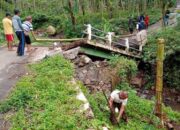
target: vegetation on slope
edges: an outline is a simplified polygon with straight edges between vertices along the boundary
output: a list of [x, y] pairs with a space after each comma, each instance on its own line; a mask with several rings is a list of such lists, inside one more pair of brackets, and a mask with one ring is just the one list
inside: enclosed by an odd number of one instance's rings
[[[157, 43], [157, 39], [160, 38], [164, 38], [165, 40], [165, 50], [164, 67], [164, 79], [168, 86], [170, 87], [174, 87], [179, 89], [180, 80], [180, 68], [179, 63], [180, 65], [180, 58], [179, 60], [180, 54], [180, 45], [179, 47], [180, 39], [180, 29], [179, 27], [180, 25], [176, 25], [178, 26], [174, 28], [165, 28], [157, 32], [148, 38], [148, 42], [144, 48], [143, 51], [143, 60], [154, 65], [156, 60]], [[153, 79], [154, 72], [155, 71], [151, 71], [152, 69], [147, 69], [149, 70], [152, 72], [149, 72], [149, 76]]]
[[[112, 68], [118, 68], [119, 77], [122, 77], [119, 85], [117, 85], [115, 89], [125, 90], [129, 92], [129, 97], [127, 106], [126, 111], [129, 118], [129, 121], [127, 125], [122, 119], [120, 122], [120, 128], [111, 126], [109, 120], [109, 112], [107, 108], [107, 103], [105, 98], [103, 94], [103, 92], [96, 93], [92, 93], [90, 94], [86, 89], [82, 88], [86, 94], [87, 97], [92, 107], [94, 113], [97, 120], [101, 125], [105, 124], [109, 124], [109, 128], [114, 130], [118, 129], [123, 130], [154, 130], [158, 129], [157, 127], [160, 123], [158, 118], [153, 114], [154, 107], [155, 105], [154, 101], [146, 100], [147, 99], [142, 99], [136, 95], [136, 91], [132, 89], [132, 88], [129, 84], [127, 79], [135, 74], [136, 70], [137, 70], [135, 61], [120, 57], [121, 58], [115, 57], [110, 63], [112, 66]], [[164, 110], [167, 114], [169, 119], [177, 122], [180, 123], [180, 113], [176, 112], [174, 112], [169, 108], [165, 108], [164, 106]]]
[[[107, 107], [107, 103], [102, 93], [102, 92], [91, 94], [89, 94], [87, 88], [81, 86], [90, 102], [90, 104], [95, 115], [94, 119], [86, 119], [84, 114], [78, 112], [81, 102], [75, 99], [77, 93], [74, 87], [70, 82], [74, 72], [72, 64], [68, 61], [61, 57], [57, 56], [51, 58], [45, 59], [41, 62], [37, 64], [30, 65], [31, 72], [29, 75], [25, 76], [19, 81], [11, 94], [8, 99], [0, 104], [0, 112], [3, 113], [9, 112], [6, 117], [7, 120], [11, 122], [11, 130], [21, 130], [25, 129], [34, 130], [56, 130], [60, 129], [67, 130], [84, 130], [88, 128], [102, 129], [102, 126], [106, 126], [112, 129], [131, 130], [136, 129], [140, 130], [147, 129], [151, 129], [155, 130], [156, 123], [158, 123], [158, 120], [152, 113], [154, 103], [150, 101], [144, 99], [140, 99], [136, 94], [134, 90], [125, 85], [121, 85], [117, 88], [129, 90], [129, 99], [127, 107], [127, 113], [130, 120], [128, 124], [125, 124], [122, 120], [120, 124], [120, 128], [112, 126], [109, 120], [109, 111]], [[122, 61], [122, 66], [125, 65], [126, 67], [119, 67], [123, 69], [128, 67], [130, 71], [119, 71], [120, 73], [124, 72], [124, 76], [130, 72], [135, 72], [136, 68], [135, 62], [131, 60], [120, 58]], [[179, 121], [180, 117], [180, 114], [172, 111], [173, 110], [168, 110], [169, 116], [171, 120]], [[149, 124], [149, 119], [150, 117], [155, 124]], [[116, 56], [114, 61], [110, 62], [114, 65], [115, 61], [118, 61]], [[125, 62], [129, 65], [124, 64]]]
[[79, 129], [84, 128], [81, 123], [84, 119], [83, 114], [77, 112], [80, 106], [80, 102], [76, 100], [76, 91], [73, 87], [70, 82], [73, 75], [72, 65], [69, 61], [57, 56], [52, 58], [43, 60], [41, 63], [34, 65], [30, 67], [33, 73], [28, 76], [26, 76], [19, 81], [16, 86], [15, 89], [10, 96], [6, 101], [0, 104], [0, 109], [1, 113], [11, 110], [14, 114], [7, 119], [12, 122], [11, 130], [21, 130], [25, 129], [38, 130], [45, 130], [68, 129], [66, 130], [75, 129]]

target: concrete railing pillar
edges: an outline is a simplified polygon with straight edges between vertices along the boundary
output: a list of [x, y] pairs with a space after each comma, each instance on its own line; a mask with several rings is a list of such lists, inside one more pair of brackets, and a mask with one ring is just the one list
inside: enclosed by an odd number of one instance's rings
[[87, 27], [88, 40], [90, 41], [92, 38], [92, 28], [91, 24], [88, 24]]
[[111, 47], [112, 41], [112, 34], [113, 33], [109, 32], [107, 34], [107, 39], [110, 47]]
[[129, 39], [127, 38], [125, 39], [126, 51], [129, 51]]

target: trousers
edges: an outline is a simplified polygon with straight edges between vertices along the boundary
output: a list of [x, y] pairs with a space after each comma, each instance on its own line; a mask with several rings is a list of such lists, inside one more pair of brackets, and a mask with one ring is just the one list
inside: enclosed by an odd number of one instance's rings
[[[113, 125], [119, 124], [118, 123], [116, 119], [115, 112], [114, 113], [116, 106], [120, 112], [120, 109], [122, 105], [122, 103], [119, 103], [113, 102], [113, 108], [112, 108], [114, 111], [111, 110], [110, 116], [110, 120]], [[125, 110], [122, 115], [122, 118], [126, 123], [128, 119], [127, 120], [127, 116], [125, 112]]]
[[17, 55], [19, 56], [23, 56], [24, 54], [25, 43], [25, 39], [24, 32], [22, 31], [16, 31], [16, 35], [18, 38], [19, 42], [17, 50]]

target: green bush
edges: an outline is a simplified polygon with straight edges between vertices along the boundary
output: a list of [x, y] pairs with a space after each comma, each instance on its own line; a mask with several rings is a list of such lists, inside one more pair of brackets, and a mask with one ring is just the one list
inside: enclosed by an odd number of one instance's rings
[[[129, 121], [127, 125], [123, 120], [120, 120], [120, 127], [116, 126], [112, 126], [110, 121], [109, 120], [109, 115], [110, 115], [107, 102], [102, 92], [95, 93], [91, 93], [91, 95], [82, 85], [82, 88], [85, 94], [89, 101], [93, 111], [95, 115], [95, 120], [98, 125], [94, 125], [96, 126], [95, 129], [99, 129], [98, 128], [97, 126], [101, 126], [104, 125], [108, 127], [110, 128], [108, 129], [119, 130], [157, 130], [160, 128], [157, 128], [160, 123], [160, 121], [153, 113], [154, 108], [155, 104], [154, 102], [146, 99], [142, 99], [136, 95], [136, 91], [131, 88], [127, 86], [122, 86], [122, 83], [120, 88], [117, 86], [120, 90], [121, 89], [128, 91], [128, 96], [129, 94], [128, 101], [126, 111]], [[167, 114], [169, 119], [170, 119], [176, 122], [180, 122], [180, 113], [176, 112], [173, 112], [172, 109], [168, 108], [163, 108], [164, 110]]]
[[[179, 64], [180, 62], [179, 57], [180, 53], [180, 49], [179, 45], [180, 41], [180, 32], [178, 28], [165, 28], [156, 33], [151, 36], [148, 37], [148, 42], [144, 48], [143, 51], [143, 60], [152, 64], [155, 64], [156, 59], [157, 43], [157, 39], [160, 38], [164, 38], [165, 40], [165, 51], [164, 68], [164, 79], [168, 85], [170, 87], [174, 87], [179, 88], [180, 81], [179, 80], [180, 68]], [[152, 73], [148, 73], [152, 76], [154, 75]]]
[[137, 70], [137, 66], [135, 61], [133, 60], [128, 59], [123, 57], [115, 56], [113, 56], [115, 57], [111, 59], [110, 64], [112, 67], [112, 68], [116, 68], [120, 77], [122, 81], [125, 80], [123, 81], [127, 81], [127, 79], [129, 79], [136, 74]]

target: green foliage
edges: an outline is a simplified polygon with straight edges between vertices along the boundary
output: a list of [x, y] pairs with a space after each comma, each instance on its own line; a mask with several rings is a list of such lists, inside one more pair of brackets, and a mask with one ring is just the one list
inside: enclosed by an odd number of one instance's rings
[[[5, 38], [3, 30], [1, 26], [0, 27], [0, 46], [3, 45], [3, 44], [5, 40]], [[0, 22], [0, 24], [1, 24], [1, 23]]]
[[[174, 87], [179, 88], [180, 80], [179, 82], [180, 76], [179, 77], [180, 71], [180, 66], [179, 68], [180, 58], [179, 60], [180, 51], [179, 45], [180, 39], [180, 32], [178, 27], [176, 28], [167, 28], [163, 29], [149, 37], [148, 39], [148, 43], [146, 45], [143, 50], [143, 59], [145, 62], [149, 62], [153, 64], [155, 64], [156, 59], [157, 43], [157, 39], [160, 38], [164, 38], [165, 40], [165, 51], [164, 68], [164, 78], [169, 87]], [[148, 73], [151, 75], [152, 77], [152, 73]]]
[[[109, 120], [109, 115], [110, 115], [107, 103], [105, 98], [102, 92], [90, 94], [87, 90], [86, 91], [83, 85], [82, 87], [83, 91], [88, 99], [95, 115], [96, 121], [100, 125], [104, 125], [114, 130], [158, 130], [157, 126], [161, 123], [160, 122], [159, 120], [153, 113], [155, 103], [151, 101], [144, 99], [142, 99], [136, 95], [136, 91], [132, 90], [132, 88], [125, 86], [122, 87], [123, 89], [128, 91], [129, 92], [128, 96], [129, 94], [128, 102], [126, 110], [129, 121], [127, 125], [122, 119], [120, 122], [120, 128], [117, 127], [119, 126], [112, 126]], [[179, 119], [180, 113], [176, 112], [173, 112], [172, 109], [168, 108], [164, 108], [164, 110], [168, 115], [169, 118], [174, 121], [179, 122]]]
[[115, 55], [113, 59], [111, 59], [110, 64], [113, 68], [116, 68], [120, 77], [123, 81], [127, 79], [129, 79], [136, 74], [137, 70], [137, 66], [135, 61], [133, 60], [128, 59], [123, 57], [116, 56]]
[[0, 112], [14, 111], [14, 114], [8, 119], [12, 122], [11, 130], [20, 130], [27, 129], [46, 130], [65, 129], [69, 130], [70, 129], [78, 129], [82, 127], [87, 125], [83, 124], [78, 124], [84, 120], [84, 115], [76, 111], [80, 106], [80, 101], [75, 100], [76, 96], [76, 91], [70, 82], [71, 78], [72, 78], [73, 74], [72, 64], [68, 61], [58, 56], [56, 56], [52, 58], [44, 59], [41, 63], [34, 65], [29, 66], [33, 72], [32, 74], [21, 79], [16, 86], [15, 90], [12, 93], [8, 99], [0, 104]]

